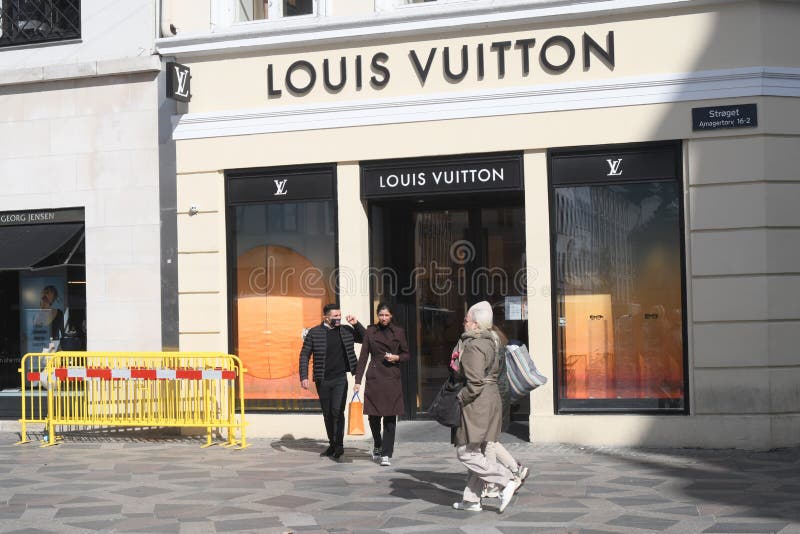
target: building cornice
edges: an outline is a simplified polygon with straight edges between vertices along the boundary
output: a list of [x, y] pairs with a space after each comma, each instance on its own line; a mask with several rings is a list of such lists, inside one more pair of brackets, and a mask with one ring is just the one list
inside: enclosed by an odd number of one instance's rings
[[174, 125], [173, 138], [179, 140], [379, 125], [564, 111], [730, 98], [771, 96], [800, 97], [800, 68], [752, 67], [748, 68], [695, 72], [691, 73], [624, 78], [616, 80], [555, 84], [466, 92], [328, 103], [180, 115], [173, 118]]
[[161, 58], [156, 55], [75, 63], [55, 64], [29, 68], [0, 70], [0, 86], [36, 83], [86, 78], [132, 74], [144, 72], [159, 72], [161, 68]]
[[239, 24], [221, 31], [162, 38], [155, 41], [159, 54], [185, 60], [195, 57], [227, 55], [313, 46], [362, 43], [381, 38], [403, 38], [434, 34], [438, 35], [473, 29], [492, 27], [501, 30], [537, 23], [624, 14], [635, 12], [694, 7], [701, 5], [730, 2], [739, 0], [527, 0], [499, 3], [423, 5], [375, 13], [368, 16], [335, 18], [331, 17]]

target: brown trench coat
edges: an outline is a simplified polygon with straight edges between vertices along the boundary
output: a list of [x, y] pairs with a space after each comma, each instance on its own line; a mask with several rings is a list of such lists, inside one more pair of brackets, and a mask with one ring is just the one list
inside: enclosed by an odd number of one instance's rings
[[[367, 362], [371, 358], [370, 364], [366, 371], [367, 384], [364, 390], [364, 411], [365, 415], [381, 416], [404, 415], [404, 408], [401, 375], [399, 363], [410, 360], [407, 341], [404, 329], [390, 323], [387, 327], [372, 325], [368, 327], [362, 344], [355, 377], [355, 384], [361, 384]], [[387, 362], [384, 358], [386, 352], [399, 355], [399, 362], [394, 363]]]
[[497, 385], [497, 380], [499, 373], [499, 359], [496, 354], [497, 346], [492, 337], [490, 331], [480, 330], [462, 333], [463, 349], [460, 358], [459, 378], [466, 384], [458, 394], [462, 404], [462, 424], [453, 434], [453, 444], [457, 446], [494, 441], [498, 441], [502, 426], [501, 399]]

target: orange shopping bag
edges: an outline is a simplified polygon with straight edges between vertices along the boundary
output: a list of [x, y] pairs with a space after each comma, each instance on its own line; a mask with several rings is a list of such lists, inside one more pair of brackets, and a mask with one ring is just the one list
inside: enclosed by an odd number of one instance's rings
[[349, 406], [348, 417], [348, 435], [364, 435], [363, 412], [363, 404], [360, 399], [358, 392], [356, 392], [351, 399], [351, 402]]

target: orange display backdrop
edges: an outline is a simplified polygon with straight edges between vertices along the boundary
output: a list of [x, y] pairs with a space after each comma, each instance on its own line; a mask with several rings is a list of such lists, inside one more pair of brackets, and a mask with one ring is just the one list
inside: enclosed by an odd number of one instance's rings
[[662, 305], [653, 305], [643, 311], [639, 305], [630, 305], [627, 313], [622, 313], [612, 305], [611, 294], [566, 295], [563, 303], [565, 316], [563, 364], [566, 382], [565, 398], [574, 399], [653, 398], [676, 398], [683, 394], [682, 345], [679, 314], [675, 312], [670, 316]]
[[567, 374], [568, 391], [567, 398], [606, 398], [613, 397], [614, 383], [614, 356], [613, 349], [614, 345], [611, 295], [605, 294], [595, 295], [565, 295], [564, 307], [566, 322], [566, 346], [564, 368]]
[[317, 399], [315, 388], [305, 390], [300, 387], [299, 368], [299, 355], [303, 342], [302, 335], [303, 329], [316, 325], [321, 321], [322, 307], [331, 300], [331, 292], [325, 276], [303, 276], [315, 269], [307, 258], [288, 248], [275, 246], [258, 246], [239, 255], [237, 266], [237, 327], [238, 355], [249, 372], [245, 376], [245, 399]]

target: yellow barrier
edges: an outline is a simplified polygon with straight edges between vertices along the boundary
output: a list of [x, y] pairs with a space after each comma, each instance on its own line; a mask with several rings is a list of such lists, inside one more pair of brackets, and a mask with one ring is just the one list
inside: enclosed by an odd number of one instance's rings
[[[26, 424], [44, 422], [47, 430], [46, 447], [57, 443], [55, 426], [124, 426], [197, 427], [206, 428], [207, 436], [205, 447], [213, 445], [212, 434], [214, 429], [227, 429], [227, 446], [246, 447], [243, 384], [241, 377], [245, 370], [236, 356], [219, 353], [196, 353], [174, 352], [151, 353], [101, 352], [59, 352], [50, 354], [26, 354], [21, 365], [22, 393], [21, 443], [28, 442]], [[41, 400], [46, 395], [46, 410]], [[235, 438], [238, 428], [240, 439]]]
[[[43, 382], [38, 378], [46, 376], [45, 370], [48, 354], [27, 354], [21, 359], [19, 371], [21, 375], [21, 439], [17, 444], [26, 443], [30, 441], [27, 437], [27, 423], [46, 423], [47, 405], [47, 390]], [[28, 378], [36, 378], [35, 380], [28, 380]]]

